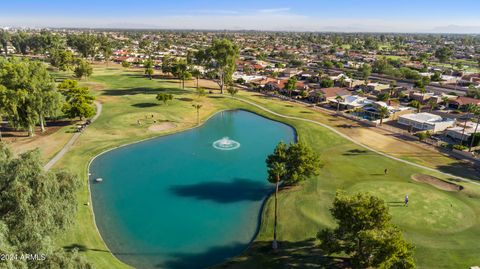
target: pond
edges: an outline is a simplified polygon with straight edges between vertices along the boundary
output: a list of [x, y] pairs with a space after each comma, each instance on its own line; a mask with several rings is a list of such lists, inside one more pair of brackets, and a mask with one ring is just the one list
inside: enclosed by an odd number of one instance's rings
[[[295, 140], [295, 130], [289, 126], [243, 110], [218, 112], [200, 127], [190, 130], [133, 144], [109, 151], [95, 158], [90, 166], [91, 193], [96, 224], [105, 242], [114, 255], [124, 262], [137, 268], [202, 268], [217, 264], [243, 252], [257, 232], [263, 202], [273, 189], [273, 185], [268, 183], [265, 160], [266, 156], [272, 152], [278, 142], [283, 141], [287, 143]], [[99, 177], [102, 181], [96, 182]]]

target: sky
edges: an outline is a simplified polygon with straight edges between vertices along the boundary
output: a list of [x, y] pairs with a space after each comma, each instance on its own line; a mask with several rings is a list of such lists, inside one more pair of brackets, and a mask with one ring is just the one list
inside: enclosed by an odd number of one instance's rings
[[74, 1], [46, 0], [11, 0], [0, 3], [0, 27], [38, 27], [132, 28], [233, 30], [304, 31], [367, 32], [417, 32], [480, 33], [480, 0], [475, 0], [289, 0], [239, 0], [235, 1], [221, 0], [204, 1], [200, 0], [144, 0], [140, 1], [112, 0], [90, 0]]

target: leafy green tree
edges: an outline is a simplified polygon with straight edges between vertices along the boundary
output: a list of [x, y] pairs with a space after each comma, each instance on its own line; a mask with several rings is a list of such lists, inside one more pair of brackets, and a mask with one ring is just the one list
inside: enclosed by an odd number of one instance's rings
[[150, 80], [151, 80], [154, 73], [154, 68], [153, 70], [154, 65], [152, 60], [150, 59], [146, 59], [143, 64], [145, 71], [144, 70], [145, 75], [147, 75]]
[[[309, 147], [305, 143], [301, 142], [287, 144], [280, 142], [277, 146], [272, 154], [268, 156], [266, 162], [269, 169], [271, 168], [272, 163], [285, 163], [286, 173], [281, 176], [280, 179], [285, 185], [294, 185], [305, 180], [310, 177], [318, 174], [321, 166], [319, 155], [317, 154]], [[269, 181], [274, 182], [278, 179], [275, 177], [271, 178], [269, 174]]]
[[86, 60], [82, 59], [77, 59], [77, 63], [75, 68], [74, 71], [76, 77], [80, 79], [85, 78], [83, 77], [87, 78], [92, 75], [93, 71], [93, 69], [91, 65]]
[[4, 108], [11, 124], [14, 127], [27, 129], [29, 136], [34, 136], [34, 127], [36, 123], [40, 123], [43, 132], [45, 129], [45, 117], [57, 116], [63, 101], [60, 94], [56, 90], [53, 80], [46, 69], [45, 65], [40, 62], [31, 61], [26, 58], [20, 60], [16, 58], [6, 59], [0, 59], [0, 85], [4, 86], [6, 90], [5, 95], [7, 99], [6, 102], [9, 105]]
[[324, 78], [322, 79], [321, 79], [320, 83], [320, 87], [323, 88], [330, 88], [334, 86], [334, 81], [328, 78]]
[[336, 229], [325, 229], [319, 232], [317, 236], [321, 241], [320, 249], [327, 255], [331, 255], [337, 253], [344, 253], [350, 256], [354, 268], [365, 268], [406, 269], [415, 268], [415, 264], [413, 256], [413, 251], [414, 247], [404, 239], [400, 230], [395, 226], [390, 223], [391, 216], [384, 201], [374, 196], [368, 194], [360, 193], [349, 196], [342, 192], [337, 192], [331, 212], [338, 225]]
[[289, 97], [291, 97], [292, 93], [292, 91], [296, 89], [297, 79], [295, 76], [290, 78], [289, 78], [286, 84], [285, 85], [285, 89], [288, 93]]
[[10, 40], [10, 35], [8, 31], [3, 29], [0, 29], [0, 44], [2, 48], [2, 49], [5, 59], [8, 55], [8, 44]]
[[190, 71], [190, 72], [192, 76], [196, 78], [196, 87], [198, 90], [199, 86], [199, 79], [201, 75], [200, 69], [199, 71], [197, 68], [195, 68]]
[[469, 88], [466, 95], [468, 97], [479, 99], [480, 99], [480, 89], [475, 88], [473, 87], [469, 87]]
[[203, 64], [212, 76], [219, 86], [222, 94], [224, 93], [224, 86], [232, 81], [232, 76], [235, 70], [236, 66], [236, 61], [239, 55], [239, 49], [237, 45], [233, 44], [230, 40], [226, 39], [218, 39], [213, 41], [212, 45], [204, 51], [200, 51], [196, 56]]
[[191, 74], [189, 70], [189, 67], [186, 60], [182, 59], [181, 60], [177, 60], [173, 65], [173, 74], [180, 79], [182, 86], [183, 90], [185, 87], [185, 80], [186, 80], [190, 79], [192, 75]]
[[87, 87], [79, 87], [77, 81], [73, 80], [64, 80], [58, 87], [63, 95], [65, 96], [66, 102], [61, 110], [70, 118], [80, 117], [80, 119], [92, 117], [95, 113], [93, 106], [94, 96], [92, 95]]
[[162, 73], [167, 74], [172, 73], [173, 69], [174, 58], [173, 60], [169, 55], [165, 55], [162, 60], [162, 64], [161, 69], [162, 69]]
[[130, 68], [131, 67], [131, 63], [127, 61], [122, 61], [121, 66], [122, 64], [122, 67], [126, 68]]
[[159, 101], [164, 102], [162, 103], [167, 104], [167, 101], [173, 100], [173, 95], [168, 93], [159, 93], [158, 95], [157, 93], [156, 99]]
[[436, 71], [435, 71], [433, 75], [432, 75], [430, 79], [432, 80], [430, 81], [435, 81], [437, 82], [442, 80], [442, 74], [440, 72]]
[[229, 86], [227, 90], [227, 91], [232, 97], [236, 95], [238, 92], [239, 91], [238, 88], [237, 88], [233, 86]]
[[93, 266], [84, 260], [77, 252], [69, 253], [56, 246], [52, 238], [62, 232], [74, 222], [77, 209], [77, 192], [80, 182], [74, 174], [64, 171], [47, 172], [43, 168], [39, 150], [30, 151], [14, 157], [5, 144], [0, 143], [0, 202], [0, 250], [4, 253], [41, 253], [46, 255], [46, 259], [30, 262], [22, 260], [10, 261], [0, 261], [0, 268], [30, 268], [34, 269], [51, 268], [67, 268], [89, 269]]
[[0, 141], [2, 141], [2, 133], [3, 117], [7, 112], [8, 108], [7, 110], [9, 100], [8, 96], [8, 92], [5, 86], [1, 85], [0, 86]]
[[19, 31], [11, 35], [11, 42], [15, 49], [17, 53], [20, 53], [24, 55], [28, 54], [28, 38], [27, 34], [23, 31]]
[[453, 54], [451, 49], [447, 47], [441, 47], [435, 51], [435, 56], [440, 62], [444, 63], [448, 61], [452, 55]]
[[80, 34], [71, 34], [67, 36], [67, 45], [68, 45], [73, 48], [82, 55], [83, 58], [87, 59], [94, 56], [96, 52], [97, 43], [97, 39], [95, 35], [87, 33], [82, 33]]
[[368, 64], [366, 64], [366, 63], [362, 65], [360, 69], [361, 73], [362, 73], [362, 77], [364, 81], [368, 81], [369, 78], [372, 72], [372, 66]]
[[109, 37], [105, 35], [101, 35], [98, 39], [99, 49], [103, 56], [106, 64], [108, 67], [109, 60], [113, 53], [113, 44]]
[[50, 59], [50, 64], [55, 67], [56, 67], [62, 71], [66, 71], [71, 69], [75, 62], [74, 56], [72, 52], [67, 50], [61, 49], [54, 49], [54, 50], [50, 52], [49, 61]]
[[412, 107], [417, 109], [417, 113], [420, 113], [422, 107], [421, 103], [415, 100], [411, 101], [409, 105]]
[[202, 97], [206, 95], [206, 90], [202, 88], [198, 88], [196, 89], [196, 93], [198, 97], [198, 98]]
[[377, 95], [377, 101], [383, 101], [385, 102], [389, 100], [390, 98], [390, 94], [388, 93], [381, 93]]

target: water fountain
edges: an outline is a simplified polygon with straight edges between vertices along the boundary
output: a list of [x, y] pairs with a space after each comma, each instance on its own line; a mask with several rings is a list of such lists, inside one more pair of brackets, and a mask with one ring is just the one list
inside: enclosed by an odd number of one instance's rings
[[232, 140], [227, 137], [223, 137], [222, 139], [217, 140], [212, 144], [214, 148], [221, 150], [234, 150], [239, 148], [240, 147], [240, 143], [236, 141]]

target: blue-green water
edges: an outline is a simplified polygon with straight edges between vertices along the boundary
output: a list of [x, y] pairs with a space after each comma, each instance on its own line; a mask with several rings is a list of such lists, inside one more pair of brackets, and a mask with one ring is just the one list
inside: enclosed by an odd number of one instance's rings
[[[98, 156], [91, 164], [91, 192], [96, 222], [103, 238], [114, 255], [126, 263], [137, 268], [204, 268], [221, 262], [242, 252], [253, 238], [257, 230], [262, 203], [274, 187], [266, 181], [265, 157], [271, 153], [279, 141], [289, 142], [295, 140], [295, 132], [291, 127], [242, 110], [219, 112], [199, 128], [119, 148]], [[241, 143], [237, 150], [224, 151], [213, 148], [212, 143], [226, 136]], [[103, 177], [103, 182], [94, 184], [93, 179]]]

